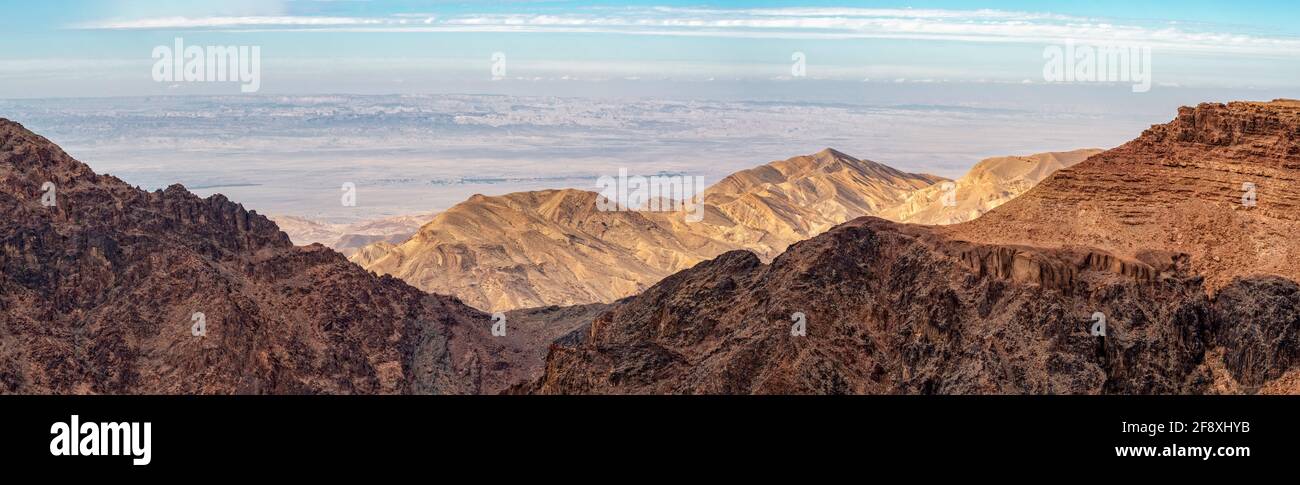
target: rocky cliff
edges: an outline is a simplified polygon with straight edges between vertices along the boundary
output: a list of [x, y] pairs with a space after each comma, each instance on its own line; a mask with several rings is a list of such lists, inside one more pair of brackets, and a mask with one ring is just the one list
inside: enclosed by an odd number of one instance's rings
[[988, 242], [1053, 247], [1076, 245], [1099, 248], [1132, 258], [1149, 248], [1188, 254], [1194, 272], [1204, 275], [1210, 288], [1219, 288], [1238, 278], [1271, 273], [1293, 280], [1300, 280], [1300, 249], [1293, 237], [1300, 229], [1300, 101], [1281, 100], [1267, 103], [1240, 102], [1182, 107], [1172, 122], [1151, 127], [1134, 140], [1058, 172], [1028, 192], [974, 221], [945, 228], [954, 238]]

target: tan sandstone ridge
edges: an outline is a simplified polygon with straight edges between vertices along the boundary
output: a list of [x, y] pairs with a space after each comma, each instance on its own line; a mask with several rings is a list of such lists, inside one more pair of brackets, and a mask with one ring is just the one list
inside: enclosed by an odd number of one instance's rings
[[410, 239], [399, 244], [380, 242], [360, 249], [351, 259], [369, 270], [392, 275], [427, 291], [456, 295], [473, 307], [494, 311], [542, 306], [610, 302], [639, 292], [665, 277], [732, 249], [748, 249], [768, 260], [791, 245], [853, 218], [871, 214], [902, 202], [908, 194], [945, 179], [902, 172], [872, 161], [857, 159], [828, 148], [815, 154], [772, 163], [733, 174], [705, 190], [703, 221], [690, 223], [686, 212], [597, 211], [597, 193], [577, 190], [551, 190], [516, 193], [494, 197], [478, 195], [439, 214]]
[[[1099, 149], [1081, 149], [1067, 152], [1050, 152], [1024, 156], [995, 157], [981, 160], [967, 174], [953, 182], [939, 183], [913, 193], [902, 203], [881, 212], [877, 216], [894, 221], [927, 225], [948, 225], [972, 220], [1022, 194], [1056, 171], [1072, 166], [1103, 151]], [[944, 195], [949, 195], [949, 199], [945, 202]]]
[[[947, 227], [900, 224], [872, 217], [861, 217], [794, 245], [767, 264], [747, 251], [732, 251], [671, 276], [594, 318], [586, 333], [552, 344], [541, 379], [513, 391], [542, 393], [727, 394], [752, 393], [801, 394], [1139, 394], [1300, 393], [1300, 274], [1295, 235], [1300, 211], [1300, 101], [1206, 104], [1180, 110], [1172, 122], [1153, 127], [1131, 142], [1059, 171], [1020, 197], [972, 221]], [[1242, 207], [1242, 182], [1257, 184], [1256, 206]], [[1106, 318], [1105, 336], [1091, 333], [1096, 313]], [[806, 334], [794, 332], [791, 321], [804, 321]]]

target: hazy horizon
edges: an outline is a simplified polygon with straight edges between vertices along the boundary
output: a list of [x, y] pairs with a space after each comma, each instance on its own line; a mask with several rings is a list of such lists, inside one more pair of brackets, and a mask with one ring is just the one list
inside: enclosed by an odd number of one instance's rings
[[[950, 90], [931, 88], [887, 95], [900, 104], [760, 100], [754, 101], [538, 97], [483, 95], [178, 96], [134, 98], [0, 100], [0, 112], [50, 139], [99, 172], [109, 173], [152, 191], [178, 182], [203, 197], [219, 192], [257, 212], [347, 222], [444, 210], [474, 194], [497, 195], [516, 191], [561, 188], [595, 190], [595, 180], [624, 168], [639, 174], [673, 173], [704, 177], [710, 184], [735, 171], [830, 148], [907, 171], [958, 178], [980, 158], [1116, 146], [1136, 136], [1149, 125], [1169, 121], [1181, 101], [1205, 95], [1194, 91], [1109, 112], [1091, 103], [1032, 108], [1015, 102], [953, 101]], [[343, 182], [357, 185], [357, 207], [341, 207], [338, 193]], [[1020, 92], [1019, 102], [1052, 94], [1026, 92], [1035, 88], [1007, 86]], [[1103, 87], [1091, 96], [1110, 96]]]

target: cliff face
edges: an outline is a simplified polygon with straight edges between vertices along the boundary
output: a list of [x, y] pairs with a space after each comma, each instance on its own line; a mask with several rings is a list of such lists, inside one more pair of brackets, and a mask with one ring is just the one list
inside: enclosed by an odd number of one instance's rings
[[[859, 219], [792, 247], [767, 265], [747, 252], [731, 252], [673, 276], [595, 319], [585, 339], [552, 345], [544, 376], [525, 391], [552, 393], [1300, 393], [1295, 347], [1300, 329], [1300, 289], [1296, 284], [1295, 243], [1287, 239], [1294, 230], [1300, 131], [1300, 104], [1283, 102], [1199, 106], [1183, 109], [1172, 123], [1152, 128], [1134, 141], [1053, 175], [1028, 193], [974, 221], [954, 226], [906, 226], [871, 218]], [[1258, 206], [1241, 208], [1241, 181], [1257, 180]], [[1097, 312], [1106, 319], [1106, 337], [1091, 334]], [[805, 323], [806, 335], [791, 335], [799, 320]]]
[[[1171, 123], [1154, 126], [1133, 141], [1058, 172], [1028, 192], [974, 221], [945, 228], [953, 238], [1002, 244], [1021, 244], [1044, 247], [1077, 246], [1095, 247], [1133, 258], [1151, 248], [1189, 255], [1192, 271], [1205, 276], [1212, 290], [1226, 285], [1236, 278], [1272, 273], [1293, 280], [1300, 279], [1300, 250], [1293, 237], [1300, 229], [1300, 101], [1276, 101], [1268, 103], [1205, 104], [1182, 108]], [[1254, 206], [1243, 204], [1243, 184], [1253, 184]]]
[[[110, 176], [98, 175], [47, 140], [6, 119], [0, 124], [0, 229], [0, 393], [467, 393], [487, 391], [498, 363], [491, 359], [490, 318], [449, 297], [426, 294], [391, 277], [377, 277], [347, 262], [341, 255], [319, 246], [295, 247], [271, 221], [219, 196], [200, 199], [179, 186], [147, 193]], [[195, 313], [202, 313], [206, 335], [194, 336]]]

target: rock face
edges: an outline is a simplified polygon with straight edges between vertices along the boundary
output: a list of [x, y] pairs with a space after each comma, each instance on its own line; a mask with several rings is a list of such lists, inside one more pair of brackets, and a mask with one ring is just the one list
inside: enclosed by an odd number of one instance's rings
[[[1281, 101], [1185, 107], [1173, 122], [1151, 128], [1136, 140], [1057, 173], [1024, 195], [971, 222], [950, 226], [910, 226], [864, 217], [792, 246], [768, 265], [749, 252], [733, 251], [674, 275], [596, 318], [585, 337], [552, 345], [543, 377], [520, 391], [544, 393], [1038, 393], [1096, 394], [1300, 392], [1296, 350], [1300, 331], [1300, 290], [1295, 283], [1295, 243], [1284, 239], [1293, 229], [1300, 160], [1300, 103]], [[1258, 205], [1240, 209], [1242, 180], [1258, 180]], [[1106, 320], [1105, 337], [1091, 335], [1097, 313]], [[792, 335], [798, 322], [804, 322], [807, 335]]]
[[1103, 151], [1098, 149], [1081, 149], [1067, 152], [1050, 152], [1024, 156], [995, 157], [981, 160], [965, 175], [954, 182], [936, 184], [910, 194], [904, 202], [879, 213], [878, 216], [893, 221], [927, 225], [947, 225], [973, 220], [1027, 191], [1056, 171], [1076, 164]]
[[[1283, 100], [1269, 103], [1240, 102], [1181, 108], [1173, 122], [1153, 127], [1134, 140], [1051, 176], [1032, 190], [974, 221], [945, 228], [954, 238], [995, 243], [1055, 247], [1076, 245], [1099, 248], [1131, 258], [1150, 248], [1189, 254], [1193, 272], [1204, 275], [1211, 290], [1219, 288], [1238, 278], [1269, 274], [1300, 280], [1300, 248], [1293, 238], [1300, 230], [1300, 102]], [[1254, 206], [1243, 204], [1243, 184], [1254, 184]]]
[[400, 244], [376, 243], [359, 250], [351, 259], [369, 270], [396, 276], [426, 291], [456, 295], [473, 307], [494, 311], [541, 306], [610, 302], [639, 292], [665, 277], [732, 249], [749, 249], [768, 261], [790, 244], [827, 230], [834, 225], [900, 203], [907, 194], [943, 179], [907, 173], [828, 149], [813, 155], [793, 158], [733, 174], [705, 191], [703, 221], [690, 223], [685, 212], [599, 211], [596, 207], [598, 193], [574, 190], [551, 190], [517, 193], [494, 197], [476, 196], [436, 216], [410, 239]]
[[[201, 200], [177, 185], [150, 194], [113, 177], [97, 174], [43, 138], [8, 120], [0, 120], [0, 281], [0, 393], [180, 393], [191, 394], [268, 393], [284, 394], [459, 393], [494, 392], [508, 384], [499, 382], [522, 366], [540, 367], [540, 357], [527, 364], [500, 351], [511, 344], [490, 336], [491, 318], [446, 296], [428, 294], [390, 277], [376, 277], [322, 246], [295, 247], [273, 222], [218, 195]], [[194, 336], [195, 313], [202, 313], [207, 335]]]

